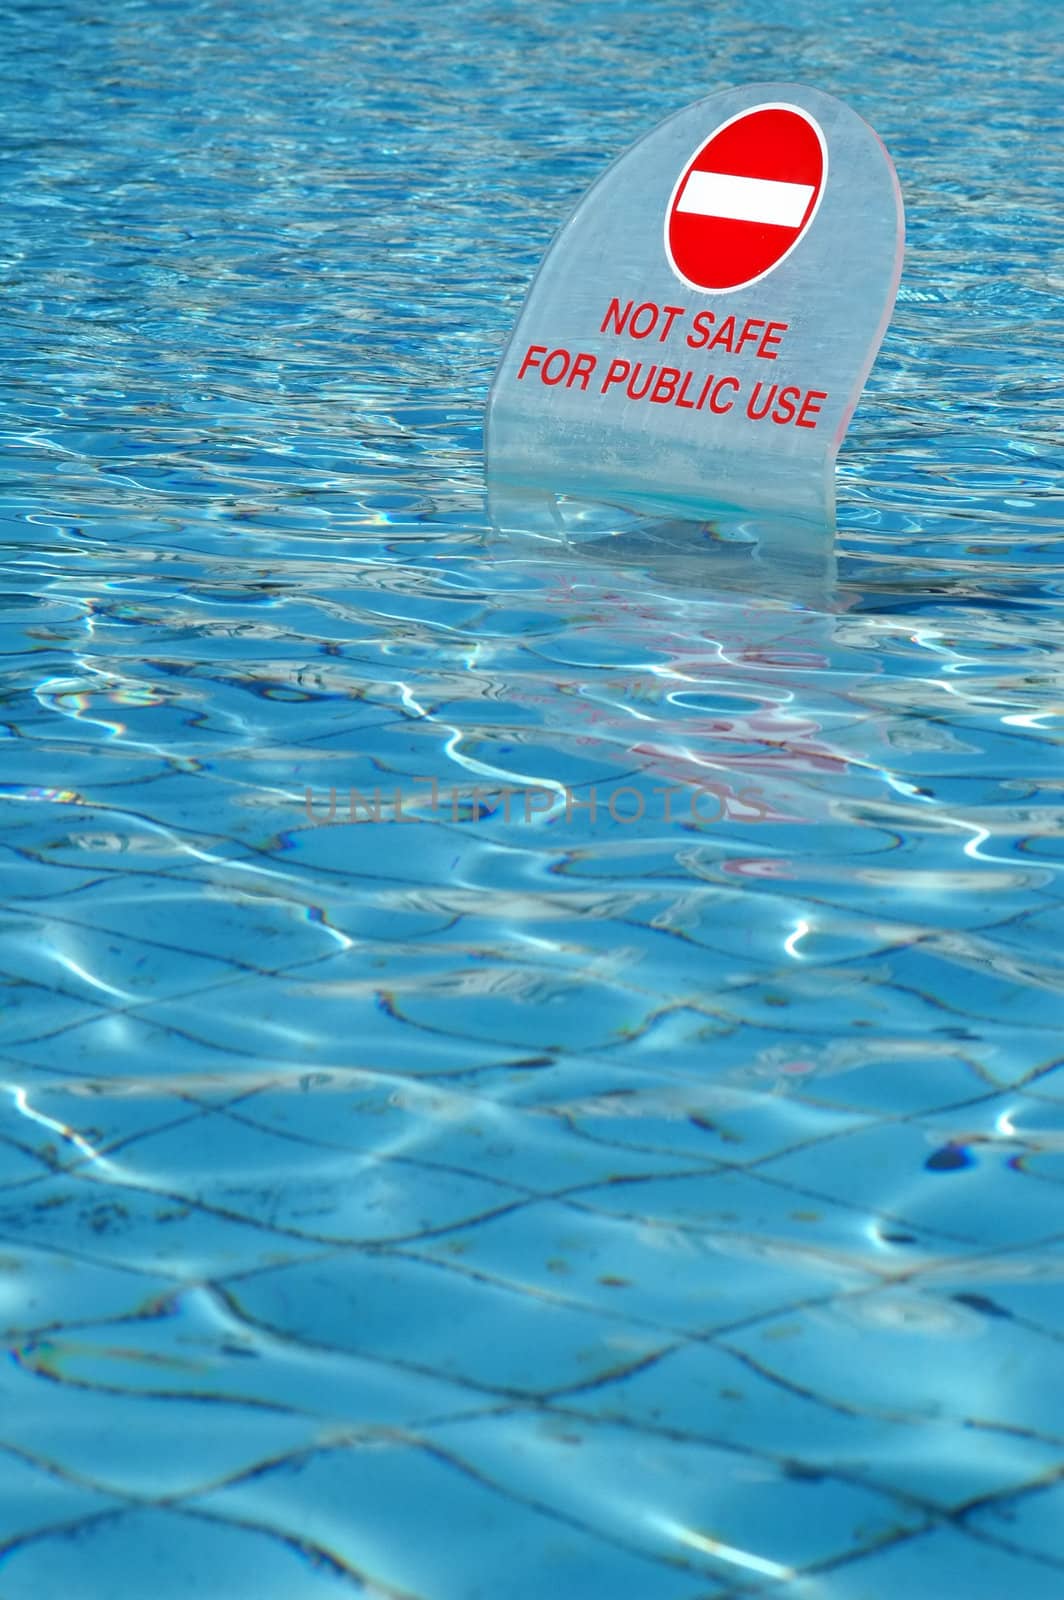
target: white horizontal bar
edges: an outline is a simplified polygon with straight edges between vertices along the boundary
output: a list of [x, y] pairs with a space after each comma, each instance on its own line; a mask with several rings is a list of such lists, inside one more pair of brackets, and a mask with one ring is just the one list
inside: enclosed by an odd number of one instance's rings
[[795, 227], [801, 225], [814, 186], [696, 170], [690, 173], [676, 208], [677, 211], [749, 222]]

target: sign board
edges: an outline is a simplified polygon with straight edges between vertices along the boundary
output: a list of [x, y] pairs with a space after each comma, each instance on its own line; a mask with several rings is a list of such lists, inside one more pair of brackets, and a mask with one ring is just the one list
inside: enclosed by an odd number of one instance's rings
[[527, 297], [493, 383], [485, 433], [492, 520], [504, 527], [524, 503], [572, 500], [703, 520], [727, 512], [762, 512], [834, 527], [834, 461], [891, 315], [901, 268], [904, 214], [893, 164], [873, 130], [844, 104], [819, 91], [775, 84], [721, 91], [671, 117], [619, 158], [589, 190], [548, 251]]

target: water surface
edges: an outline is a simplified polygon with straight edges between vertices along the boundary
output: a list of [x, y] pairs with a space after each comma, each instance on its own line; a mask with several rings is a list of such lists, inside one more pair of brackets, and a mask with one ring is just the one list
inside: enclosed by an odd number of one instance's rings
[[[1064, 1579], [1064, 1076], [1061, 1071], [1062, 668], [1060, 471], [1059, 30], [1041, 5], [782, 4], [394, 4], [27, 1], [6, 7], [2, 411], [0, 1169], [0, 1591], [6, 1600], [310, 1600], [361, 1592], [394, 1600], [711, 1599], [768, 1591], [804, 1600], [1057, 1598]], [[492, 369], [540, 252], [601, 166], [658, 119], [723, 82], [805, 80], [848, 99], [885, 137], [905, 190], [911, 244], [897, 312], [841, 460], [837, 577], [820, 596], [787, 597], [750, 552], [651, 548], [638, 530], [566, 554], [488, 540], [479, 423]]]

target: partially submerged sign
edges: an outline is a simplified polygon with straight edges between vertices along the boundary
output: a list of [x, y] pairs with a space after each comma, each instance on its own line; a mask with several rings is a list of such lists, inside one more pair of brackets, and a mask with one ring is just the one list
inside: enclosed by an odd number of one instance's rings
[[576, 500], [704, 519], [729, 510], [800, 517], [833, 527], [835, 458], [892, 312], [903, 250], [903, 211], [896, 174], [881, 141], [861, 118], [828, 95], [786, 84], [722, 91], [672, 116], [615, 162], [589, 191], [551, 246], [529, 292], [491, 389], [486, 428], [489, 489], [495, 521], [503, 526], [523, 504]]

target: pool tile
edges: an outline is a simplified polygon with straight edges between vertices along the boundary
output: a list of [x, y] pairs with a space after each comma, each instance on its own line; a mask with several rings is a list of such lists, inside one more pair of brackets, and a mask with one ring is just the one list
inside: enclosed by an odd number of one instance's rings
[[945, 1124], [922, 1121], [858, 1129], [830, 1142], [770, 1160], [760, 1169], [767, 1177], [919, 1226], [938, 1231], [954, 1239], [984, 1246], [1048, 1236], [1064, 1227], [1064, 1192], [1036, 1189], [1031, 1179], [1008, 1165], [1011, 1149], [954, 1144], [953, 1140], [973, 1118], [963, 1111], [951, 1113]]
[[[73, 1480], [105, 1493], [148, 1501], [198, 1491], [309, 1445], [325, 1431], [317, 1418], [231, 1402], [223, 1396], [195, 1396], [189, 1388], [173, 1390], [168, 1381], [175, 1370], [188, 1380], [197, 1364], [195, 1351], [146, 1352], [120, 1326], [103, 1331], [61, 1332], [18, 1343], [12, 1351], [18, 1372], [6, 1381], [3, 1426], [5, 1444], [61, 1469]], [[127, 1368], [135, 1374], [143, 1362], [154, 1393], [123, 1393]], [[67, 1382], [68, 1351], [78, 1372], [75, 1384]]]
[[[238, 1076], [242, 1066], [254, 1070], [259, 1064], [253, 1049], [241, 1049], [235, 1037], [230, 1048], [208, 1038], [212, 1017], [229, 1012], [234, 1005], [228, 991], [236, 981], [227, 977], [204, 992], [188, 994], [168, 1007], [165, 1020], [158, 1020], [158, 1005], [122, 1010], [85, 1010], [67, 1024], [5, 1046], [7, 1058], [81, 1078], [127, 1077], [138, 1078], [228, 1070]], [[287, 1041], [274, 1034], [269, 1042], [275, 1048]]]
[[12, 1600], [27, 1600], [46, 1595], [74, 1595], [80, 1592], [88, 1573], [108, 1573], [109, 1600], [141, 1600], [146, 1593], [158, 1600], [188, 1600], [189, 1595], [237, 1595], [250, 1584], [257, 1600], [334, 1600], [351, 1593], [351, 1583], [326, 1553], [308, 1549], [298, 1535], [286, 1538], [267, 1529], [234, 1525], [166, 1509], [133, 1510], [57, 1529], [52, 1535], [22, 1543], [6, 1555], [3, 1568], [5, 1587]]
[[[231, 1298], [245, 1280], [237, 1277], [225, 1289], [163, 1282], [154, 1294], [130, 1303], [119, 1321], [103, 1313], [102, 1304], [90, 1302], [72, 1329], [65, 1329], [57, 1316], [50, 1332], [42, 1315], [45, 1332], [26, 1342], [25, 1361], [31, 1370], [58, 1368], [67, 1384], [66, 1397], [72, 1414], [78, 1386], [103, 1385], [107, 1376], [120, 1375], [123, 1395], [168, 1396], [168, 1412], [179, 1413], [181, 1399], [187, 1398], [197, 1412], [203, 1402], [223, 1402], [265, 1414], [299, 1416], [314, 1423], [323, 1438], [364, 1426], [407, 1427], [471, 1410], [469, 1387], [390, 1365], [387, 1356], [367, 1358], [279, 1338], [237, 1315]], [[152, 1290], [151, 1279], [140, 1279], [146, 1290]]]
[[988, 1317], [1013, 1317], [1060, 1340], [1064, 1359], [1064, 1244], [1060, 1239], [1027, 1247], [1005, 1249], [988, 1256], [976, 1256], [960, 1262], [945, 1262], [921, 1275], [921, 1283], [931, 1291], [969, 1305]]
[[762, 1316], [807, 1298], [873, 1282], [864, 1261], [829, 1246], [820, 1249], [814, 1235], [803, 1244], [793, 1237], [786, 1243], [737, 1231], [702, 1234], [656, 1226], [548, 1201], [528, 1206], [410, 1247], [411, 1252], [571, 1306], [588, 1308], [637, 1326], [655, 1327], [682, 1337]]
[[[873, 1272], [904, 1271], [976, 1248], [971, 1243], [941, 1233], [937, 1226], [899, 1222], [888, 1211], [877, 1215], [842, 1195], [837, 1201], [818, 1188], [776, 1177], [770, 1163], [751, 1171], [724, 1168], [696, 1175], [629, 1180], [587, 1189], [570, 1201], [592, 1211], [629, 1219], [653, 1227], [673, 1228], [697, 1235], [762, 1239], [784, 1250], [791, 1244], [831, 1253]], [[818, 1181], [824, 1157], [819, 1146], [801, 1154]]]
[[323, 1150], [341, 1148], [397, 1156], [501, 1182], [530, 1193], [548, 1193], [609, 1180], [616, 1176], [689, 1170], [695, 1163], [677, 1153], [643, 1153], [585, 1139], [561, 1121], [547, 1119], [442, 1085], [418, 1090], [417, 1085], [399, 1085], [394, 1082], [364, 1083], [358, 1093], [342, 1097], [326, 1092], [330, 1085], [311, 1084], [305, 1094], [258, 1093], [237, 1109], [241, 1120], [256, 1127], [270, 1127], [304, 1139], [321, 1140]]
[[771, 1056], [766, 1052], [755, 1064], [766, 1076], [773, 1065], [778, 1069], [777, 1090], [786, 1097], [799, 1096], [819, 1109], [842, 1108], [856, 1114], [877, 1115], [891, 1120], [935, 1111], [943, 1106], [958, 1104], [1023, 1078], [1026, 1071], [1014, 1054], [985, 1049], [977, 1038], [967, 1043], [921, 1037], [886, 1037], [848, 1040], [823, 1047], [811, 1042], [806, 1048], [797, 1039], [786, 1055], [779, 1046]]
[[371, 965], [355, 976], [349, 959], [309, 966], [275, 977], [242, 979], [189, 1017], [188, 1001], [163, 1001], [138, 1010], [140, 1019], [187, 1030], [213, 1049], [270, 1055], [285, 1047], [313, 1052], [323, 1065], [353, 1065], [355, 1039], [364, 1057], [401, 1028], [493, 1046], [501, 1054], [518, 1049], [536, 1053], [562, 1047], [577, 1050], [618, 1041], [625, 1027], [641, 1021], [646, 1007], [642, 996], [623, 983], [619, 971], [585, 976], [575, 970], [545, 968], [531, 962], [525, 967], [441, 947], [419, 947], [401, 963], [392, 952], [383, 952], [376, 972]]
[[1014, 1554], [946, 1527], [936, 1529], [871, 1554], [822, 1578], [827, 1600], [877, 1600], [902, 1593], [916, 1600], [931, 1600], [938, 1595], [963, 1596], [965, 1600], [1001, 1600], [1005, 1596], [1022, 1596], [1024, 1600], [1059, 1600], [1063, 1571]]
[[1064, 1484], [1060, 1480], [1064, 1465], [1058, 1462], [1053, 1475], [1057, 1481], [1031, 1487], [1022, 1495], [1010, 1500], [999, 1499], [993, 1504], [978, 1508], [966, 1519], [966, 1526], [976, 1533], [982, 1533], [1018, 1551], [1027, 1551], [1055, 1562], [1064, 1576]]
[[180, 1122], [157, 1133], [145, 1133], [120, 1154], [124, 1181], [145, 1191], [184, 1196], [220, 1212], [321, 1242], [379, 1242], [418, 1235], [473, 1220], [524, 1198], [519, 1187], [458, 1169], [440, 1169], [429, 1163], [376, 1146], [380, 1131], [371, 1120], [364, 1126], [362, 1148], [347, 1150], [296, 1136], [282, 1137], [223, 1112]]
[[293, 883], [286, 894], [280, 884], [273, 899], [268, 896], [269, 883], [253, 872], [244, 888], [231, 869], [228, 883], [214, 885], [200, 881], [159, 878], [124, 883], [119, 877], [96, 882], [56, 907], [48, 925], [71, 944], [105, 949], [116, 940], [131, 940], [150, 947], [155, 962], [167, 965], [175, 981], [193, 975], [187, 986], [193, 988], [199, 967], [216, 961], [219, 972], [259, 971], [328, 953], [335, 947], [325, 928], [311, 920], [308, 910], [313, 898]]
[[652, 1329], [630, 1326], [587, 1309], [562, 1306], [534, 1293], [452, 1270], [435, 1261], [351, 1251], [276, 1272], [262, 1273], [229, 1286], [237, 1311], [282, 1338], [308, 1340], [333, 1350], [386, 1360], [431, 1375], [468, 1385], [474, 1401], [483, 1394], [543, 1395], [564, 1386], [596, 1380], [628, 1366], [667, 1341]]
[[32, 983], [18, 977], [0, 979], [0, 1048], [10, 1052], [28, 1045], [47, 1055], [47, 1065], [64, 1066], [68, 1058], [67, 1031], [81, 1023], [104, 1016], [105, 1008], [99, 1003], [64, 992], [62, 988]]
[[11, 1450], [0, 1450], [0, 1569], [7, 1579], [5, 1553], [11, 1542], [31, 1538], [49, 1527], [75, 1523], [81, 1518], [121, 1507], [121, 1499], [51, 1469], [45, 1452], [35, 1452], [35, 1459], [28, 1460]]
[[190, 1093], [168, 1093], [165, 1078], [150, 1084], [113, 1082], [110, 1086], [78, 1078], [37, 1073], [13, 1064], [0, 1103], [0, 1128], [28, 1148], [36, 1150], [48, 1168], [70, 1170], [99, 1162], [101, 1173], [120, 1176], [123, 1163], [108, 1162], [108, 1154], [123, 1145], [175, 1123], [205, 1115], [205, 1107]]
[[173, 1287], [167, 1276], [120, 1269], [79, 1258], [76, 1254], [38, 1249], [6, 1237], [0, 1244], [0, 1335], [12, 1339], [31, 1331], [61, 1326], [66, 1320], [81, 1323], [134, 1315]]
[[504, 1592], [509, 1600], [540, 1600], [547, 1593], [565, 1600], [590, 1600], [598, 1594], [636, 1595], [651, 1600], [726, 1600], [723, 1588], [706, 1577], [670, 1566], [630, 1538], [612, 1540], [570, 1508], [560, 1511], [507, 1480], [466, 1461], [465, 1441], [415, 1435], [403, 1437], [368, 1435], [345, 1449], [328, 1450], [196, 1500], [195, 1508], [251, 1524], [268, 1525], [333, 1553], [345, 1566], [379, 1586], [373, 1591], [443, 1600], [476, 1600]]
[[31, 1237], [37, 1247], [71, 1252], [103, 1265], [171, 1275], [180, 1282], [294, 1260], [318, 1251], [321, 1246], [292, 1234], [274, 1230], [257, 1218], [246, 1220], [198, 1206], [184, 1195], [170, 1195], [108, 1180], [65, 1176], [35, 1181], [0, 1194], [0, 1250]]
[[[775, 1463], [751, 1453], [654, 1436], [588, 1418], [550, 1418], [519, 1412], [503, 1418], [479, 1418], [436, 1425], [429, 1432], [475, 1471], [563, 1515], [577, 1519], [606, 1536], [664, 1560], [683, 1561], [721, 1582], [795, 1578], [805, 1569], [925, 1525], [926, 1515], [863, 1486], [789, 1474]], [[719, 1547], [716, 1556], [706, 1546], [712, 1542]]]
[[636, 1430], [657, 1431], [767, 1456], [787, 1470], [820, 1479], [824, 1496], [831, 1497], [836, 1479], [859, 1483], [895, 1496], [910, 1511], [915, 1504], [952, 1511], [986, 1495], [1010, 1492], [1059, 1465], [1060, 1444], [1024, 1438], [1007, 1432], [974, 1434], [965, 1421], [925, 1414], [917, 1420], [849, 1406], [829, 1391], [815, 1396], [760, 1368], [741, 1352], [699, 1340], [671, 1350], [659, 1360], [603, 1386], [565, 1395], [557, 1404], [564, 1410], [624, 1424]]
[[863, 1414], [889, 1416], [918, 1426], [925, 1416], [967, 1423], [974, 1429], [1013, 1428], [1052, 1440], [1064, 1439], [1064, 1396], [1045, 1384], [1045, 1373], [1056, 1366], [1059, 1348], [1043, 1335], [1011, 1321], [985, 1316], [968, 1304], [916, 1289], [887, 1288], [840, 1298], [830, 1304], [797, 1310], [728, 1335], [724, 1342], [774, 1379]]

